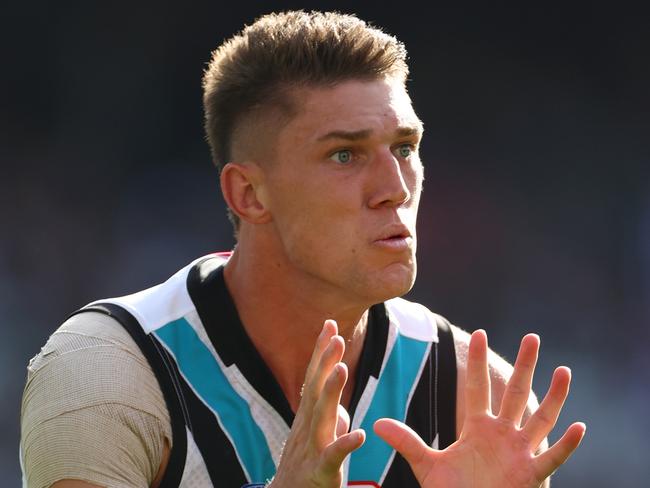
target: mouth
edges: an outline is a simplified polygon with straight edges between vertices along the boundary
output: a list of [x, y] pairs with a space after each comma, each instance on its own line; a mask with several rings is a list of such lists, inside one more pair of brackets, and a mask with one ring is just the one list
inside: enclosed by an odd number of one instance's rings
[[411, 238], [412, 236], [409, 230], [405, 225], [401, 224], [395, 224], [389, 226], [382, 231], [376, 240], [377, 241], [395, 239], [402, 239]]
[[398, 251], [402, 251], [411, 248], [413, 241], [413, 236], [406, 226], [399, 224], [401, 225], [394, 225], [384, 229], [377, 239], [375, 239], [374, 244], [387, 249]]

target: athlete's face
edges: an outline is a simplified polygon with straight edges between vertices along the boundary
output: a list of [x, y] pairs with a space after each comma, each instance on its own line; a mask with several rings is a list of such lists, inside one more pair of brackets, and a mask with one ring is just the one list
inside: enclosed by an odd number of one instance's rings
[[321, 283], [343, 291], [348, 297], [373, 303], [404, 294], [412, 287], [416, 273], [416, 218], [424, 171], [417, 151], [423, 129], [402, 83], [391, 78], [372, 81], [349, 81], [325, 88], [301, 89], [294, 94], [300, 105], [299, 113], [278, 132], [274, 162], [265, 168], [266, 196], [274, 228], [282, 248], [293, 269]]

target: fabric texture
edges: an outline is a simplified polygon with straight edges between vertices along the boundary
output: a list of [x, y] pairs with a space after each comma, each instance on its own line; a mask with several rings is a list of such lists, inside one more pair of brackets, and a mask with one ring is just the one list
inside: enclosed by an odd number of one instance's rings
[[24, 485], [35, 488], [48, 487], [60, 479], [78, 479], [108, 487], [149, 487], [158, 472], [165, 442], [172, 446], [170, 419], [154, 374], [139, 348], [120, 324], [109, 316], [91, 312], [71, 317], [51, 337], [39, 353], [30, 361], [21, 412], [21, 454], [24, 473]]

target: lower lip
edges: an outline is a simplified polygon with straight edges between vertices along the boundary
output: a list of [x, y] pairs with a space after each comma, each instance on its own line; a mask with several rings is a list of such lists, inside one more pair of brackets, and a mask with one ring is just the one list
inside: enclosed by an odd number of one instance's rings
[[412, 243], [412, 237], [395, 237], [393, 238], [383, 239], [375, 241], [375, 244], [387, 250], [397, 251], [401, 251], [410, 250]]

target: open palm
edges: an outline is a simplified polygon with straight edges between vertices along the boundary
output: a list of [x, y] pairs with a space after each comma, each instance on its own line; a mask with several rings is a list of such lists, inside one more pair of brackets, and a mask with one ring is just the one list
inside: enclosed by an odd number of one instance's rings
[[529, 398], [540, 339], [532, 333], [523, 338], [512, 376], [508, 382], [498, 416], [491, 414], [490, 397], [490, 384], [487, 356], [487, 336], [482, 330], [473, 333], [470, 341], [467, 368], [465, 421], [459, 439], [444, 450], [432, 449], [411, 429], [403, 423], [390, 419], [380, 419], [375, 424], [375, 432], [405, 457], [422, 487], [469, 488], [536, 488], [562, 464], [578, 446], [585, 432], [585, 424], [573, 423], [558, 442], [545, 451], [535, 456], [535, 451], [554, 426], [568, 393], [571, 375], [568, 368], [560, 367], [555, 370], [548, 393], [537, 410], [521, 425], [522, 418]]

